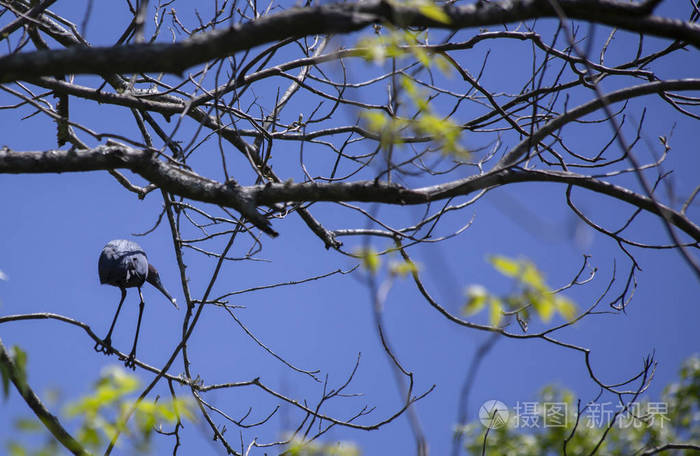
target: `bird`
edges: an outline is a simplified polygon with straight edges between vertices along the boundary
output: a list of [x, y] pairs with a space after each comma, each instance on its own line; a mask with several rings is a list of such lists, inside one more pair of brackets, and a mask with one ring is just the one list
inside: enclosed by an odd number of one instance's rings
[[137, 327], [132, 349], [128, 358], [123, 358], [126, 367], [135, 369], [135, 356], [143, 310], [145, 305], [141, 291], [142, 286], [146, 281], [156, 288], [178, 309], [176, 301], [168, 292], [161, 283], [159, 274], [154, 266], [149, 263], [145, 252], [138, 244], [132, 241], [121, 239], [117, 239], [107, 243], [101, 252], [98, 263], [98, 270], [100, 283], [114, 286], [121, 289], [121, 299], [106, 337], [95, 344], [94, 349], [107, 355], [114, 353], [111, 343], [111, 336], [118, 316], [127, 293], [127, 288], [137, 287], [140, 299]]

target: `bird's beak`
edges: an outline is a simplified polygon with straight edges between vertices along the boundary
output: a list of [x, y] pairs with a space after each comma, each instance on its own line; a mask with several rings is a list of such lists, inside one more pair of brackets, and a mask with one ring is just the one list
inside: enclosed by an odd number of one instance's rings
[[179, 310], [179, 308], [176, 302], [175, 298], [172, 297], [165, 289], [162, 285], [158, 287], [157, 287], [169, 300], [173, 305], [175, 308]]
[[152, 284], [156, 288], [165, 296], [167, 297], [169, 301], [173, 304], [175, 308], [179, 310], [178, 306], [175, 299], [169, 294], [162, 284], [158, 273], [156, 269], [149, 263], [149, 269], [146, 281]]
[[159, 279], [155, 280], [150, 280], [150, 281], [163, 295], [167, 297], [170, 302], [172, 303], [175, 308], [179, 310], [179, 308], [176, 302], [175, 298], [172, 297], [163, 286], [160, 281]]
[[179, 310], [179, 307], [176, 302], [176, 299], [170, 296], [164, 288], [160, 288], [160, 290], [169, 300], [173, 305], [175, 308]]

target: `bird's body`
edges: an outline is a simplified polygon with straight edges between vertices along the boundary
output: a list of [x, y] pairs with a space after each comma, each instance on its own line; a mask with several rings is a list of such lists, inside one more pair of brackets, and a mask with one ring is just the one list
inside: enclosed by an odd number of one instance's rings
[[148, 261], [144, 251], [137, 243], [127, 240], [112, 240], [102, 250], [98, 263], [99, 282], [120, 288], [122, 295], [118, 308], [108, 333], [104, 340], [95, 344], [95, 350], [109, 354], [113, 352], [111, 345], [111, 335], [122, 305], [126, 295], [126, 289], [134, 287], [138, 288], [140, 299], [140, 304], [136, 335], [131, 353], [126, 360], [127, 367], [134, 367], [135, 354], [144, 304], [141, 287], [145, 282], [149, 282], [170, 300], [173, 305], [177, 308], [176, 302], [161, 284], [158, 272]]
[[107, 284], [122, 288], [139, 287], [143, 285], [148, 273], [148, 261], [145, 253], [137, 243], [127, 240], [112, 240], [103, 249], [99, 259], [98, 266], [99, 279], [101, 284]]

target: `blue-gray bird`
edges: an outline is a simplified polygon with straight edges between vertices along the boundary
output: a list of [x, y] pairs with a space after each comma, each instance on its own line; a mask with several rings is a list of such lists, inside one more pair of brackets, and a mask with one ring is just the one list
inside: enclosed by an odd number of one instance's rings
[[132, 350], [125, 362], [126, 366], [135, 369], [134, 362], [142, 315], [145, 305], [141, 291], [141, 286], [146, 282], [151, 284], [167, 297], [174, 306], [178, 308], [175, 300], [166, 290], [161, 283], [159, 275], [155, 267], [148, 262], [146, 254], [140, 246], [134, 242], [127, 240], [111, 240], [103, 249], [100, 255], [98, 265], [99, 278], [101, 283], [119, 287], [121, 291], [121, 300], [107, 335], [103, 341], [96, 343], [94, 349], [108, 355], [114, 352], [111, 346], [111, 335], [126, 295], [126, 288], [137, 287], [140, 299], [138, 321]]

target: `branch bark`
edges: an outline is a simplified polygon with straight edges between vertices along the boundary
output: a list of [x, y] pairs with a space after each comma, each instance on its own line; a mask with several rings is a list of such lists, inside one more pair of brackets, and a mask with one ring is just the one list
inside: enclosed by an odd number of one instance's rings
[[232, 182], [223, 184], [189, 171], [172, 166], [154, 158], [153, 153], [147, 150], [138, 150], [125, 146], [97, 146], [91, 150], [51, 150], [43, 152], [13, 152], [7, 149], [0, 150], [0, 173], [54, 173], [121, 169], [130, 169], [164, 190], [195, 200], [217, 204], [235, 209], [264, 232], [272, 236], [278, 236], [267, 219], [257, 212], [255, 203], [250, 192], [250, 188], [239, 186]]
[[224, 184], [154, 159], [150, 151], [141, 151], [124, 146], [99, 146], [88, 151], [59, 150], [20, 152], [4, 149], [0, 150], [0, 173], [51, 173], [105, 170], [120, 168], [129, 169], [169, 192], [194, 200], [216, 204], [237, 210], [263, 231], [273, 236], [277, 235], [266, 218], [257, 212], [257, 206], [293, 202], [297, 203], [322, 201], [345, 202], [372, 202], [399, 205], [416, 205], [466, 195], [476, 191], [501, 185], [523, 182], [553, 182], [574, 185], [616, 198], [649, 212], [664, 217], [695, 240], [700, 243], [700, 227], [691, 221], [682, 213], [623, 187], [589, 176], [565, 171], [543, 170], [528, 170], [512, 168], [500, 169], [432, 186], [412, 189], [393, 183], [384, 183], [379, 181], [283, 183], [268, 183], [263, 185], [241, 186], [231, 183]]
[[[180, 74], [192, 66], [271, 42], [320, 34], [350, 33], [378, 23], [386, 23], [401, 27], [428, 27], [454, 30], [516, 22], [537, 18], [556, 17], [556, 13], [547, 0], [505, 0], [498, 2], [442, 7], [450, 20], [446, 24], [422, 14], [418, 8], [407, 7], [385, 1], [334, 4], [304, 8], [294, 8], [241, 24], [234, 24], [227, 29], [198, 34], [189, 39], [176, 43], [146, 43], [112, 47], [76, 47], [63, 50], [45, 50], [10, 55], [0, 58], [0, 83], [56, 74], [102, 74], [148, 72], [160, 72]], [[700, 49], [700, 25], [680, 20], [650, 15], [650, 3], [633, 4], [610, 0], [559, 0], [559, 4], [568, 18], [594, 22], [648, 35], [683, 41]]]

